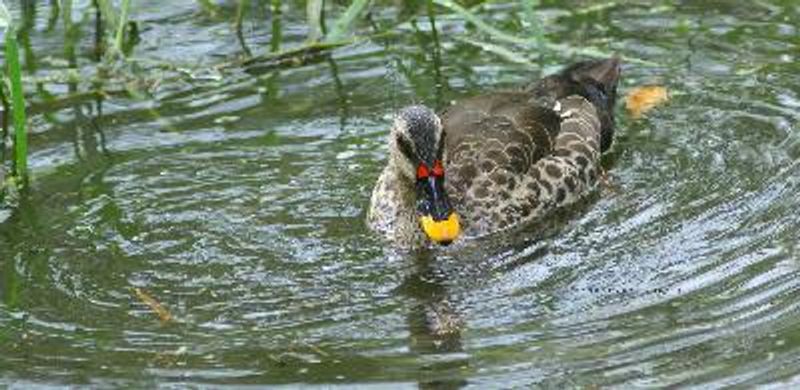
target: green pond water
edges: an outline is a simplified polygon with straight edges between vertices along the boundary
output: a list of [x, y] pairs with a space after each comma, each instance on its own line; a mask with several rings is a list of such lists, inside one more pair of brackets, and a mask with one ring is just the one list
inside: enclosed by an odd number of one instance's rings
[[[31, 92], [31, 188], [0, 211], [0, 386], [94, 385], [104, 387], [295, 385], [449, 388], [643, 386], [717, 387], [764, 384], [787, 388], [800, 383], [800, 77], [800, 1], [690, 1], [678, 6], [623, 2], [582, 12], [593, 4], [581, 1], [545, 2], [536, 10], [549, 43], [575, 49], [590, 47], [644, 61], [624, 64], [620, 93], [648, 83], [667, 86], [672, 100], [640, 119], [631, 119], [620, 102], [616, 143], [604, 160], [612, 187], [598, 190], [580, 205], [521, 231], [412, 254], [398, 251], [370, 233], [363, 222], [371, 188], [386, 159], [385, 139], [393, 112], [418, 101], [438, 108], [456, 98], [525, 83], [579, 58], [567, 51], [549, 51], [531, 64], [518, 63], [465, 42], [465, 38], [505, 45], [521, 58], [537, 49], [495, 42], [443, 8], [437, 21], [438, 46], [425, 15], [397, 25], [404, 16], [389, 4], [375, 5], [370, 22], [395, 33], [358, 42], [290, 65], [214, 68], [241, 55], [244, 50], [232, 27], [235, 3], [223, 3], [216, 16], [201, 11], [197, 1], [136, 1], [131, 15], [139, 24], [141, 41], [132, 48], [139, 68], [111, 69], [105, 85], [43, 81]], [[42, 79], [72, 67], [85, 80], [95, 80], [94, 18], [88, 1], [74, 3], [72, 19], [82, 30], [70, 36], [47, 2], [37, 3], [22, 40], [26, 75]], [[254, 2], [242, 28], [245, 45], [256, 55], [269, 52], [274, 29], [281, 30], [283, 48], [301, 44], [307, 35], [304, 7], [285, 4], [279, 25], [266, 2]], [[486, 4], [474, 9], [484, 21], [515, 36], [532, 36], [520, 26], [520, 7], [511, 2]], [[136, 97], [118, 93], [58, 100], [94, 88], [115, 90], [125, 74], [163, 82], [147, 84]], [[165, 324], [135, 292], [138, 287], [162, 304], [174, 318]], [[365, 21], [355, 29], [362, 36], [374, 32]], [[20, 4], [11, 1], [11, 12], [21, 21]]]

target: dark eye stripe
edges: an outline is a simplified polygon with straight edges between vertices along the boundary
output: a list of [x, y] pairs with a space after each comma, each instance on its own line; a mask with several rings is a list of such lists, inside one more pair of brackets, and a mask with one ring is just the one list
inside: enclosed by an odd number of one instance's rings
[[402, 154], [411, 161], [417, 162], [414, 150], [410, 143], [402, 136], [398, 135], [396, 138], [397, 143]]

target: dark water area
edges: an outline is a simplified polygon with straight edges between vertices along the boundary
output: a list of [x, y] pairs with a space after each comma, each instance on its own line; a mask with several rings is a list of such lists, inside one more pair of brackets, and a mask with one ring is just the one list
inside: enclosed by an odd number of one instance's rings
[[[137, 96], [116, 93], [56, 100], [89, 89], [97, 65], [89, 26], [77, 39], [73, 53], [66, 49], [63, 25], [50, 26], [51, 8], [41, 2], [27, 31], [29, 52], [23, 54], [26, 75], [44, 80], [74, 68], [83, 82], [40, 81], [30, 109], [32, 186], [12, 206], [0, 209], [0, 385], [203, 386], [282, 384], [443, 388], [634, 386], [724, 387], [735, 385], [797, 386], [800, 379], [800, 132], [800, 3], [775, 1], [690, 2], [680, 6], [614, 2], [593, 9], [582, 1], [546, 2], [536, 10], [549, 43], [577, 49], [591, 47], [626, 57], [620, 93], [648, 83], [666, 86], [671, 101], [635, 120], [619, 104], [617, 139], [604, 161], [611, 183], [573, 209], [556, 214], [536, 227], [429, 251], [399, 252], [368, 231], [363, 221], [372, 186], [386, 160], [386, 139], [392, 114], [403, 105], [419, 102], [438, 107], [453, 99], [525, 83], [580, 58], [556, 49], [533, 57], [535, 47], [510, 46], [523, 61], [515, 62], [464, 41], [482, 36], [460, 17], [443, 13], [436, 21], [438, 43], [424, 14], [393, 27], [394, 34], [364, 39], [294, 65], [273, 67], [217, 66], [241, 55], [243, 48], [231, 26], [232, 5], [216, 16], [200, 11], [196, 1], [137, 2], [132, 16], [140, 25], [141, 40], [130, 55], [138, 61], [137, 78], [114, 68], [100, 90], [133, 84], [147, 92]], [[254, 14], [243, 23], [243, 40], [256, 56], [270, 51], [275, 16], [256, 3]], [[516, 37], [532, 35], [520, 24], [519, 7], [511, 2], [478, 6], [477, 16]], [[280, 26], [284, 47], [302, 44], [307, 32], [303, 7], [284, 7]], [[402, 17], [395, 6], [376, 5], [370, 20], [378, 26], [393, 26]], [[146, 292], [168, 309], [174, 319], [163, 324], [134, 289]], [[90, 26], [89, 4], [74, 4], [73, 19]]]

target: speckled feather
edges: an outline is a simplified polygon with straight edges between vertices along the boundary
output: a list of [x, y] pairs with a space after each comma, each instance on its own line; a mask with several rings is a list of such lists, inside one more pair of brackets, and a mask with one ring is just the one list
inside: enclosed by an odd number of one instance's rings
[[470, 99], [448, 109], [441, 115], [444, 129], [447, 134], [445, 164], [448, 174], [447, 189], [453, 203], [462, 217], [462, 226], [465, 236], [477, 236], [501, 230], [535, 219], [551, 209], [571, 203], [595, 184], [599, 154], [600, 124], [594, 107], [582, 97], [574, 96], [559, 101], [564, 118], [555, 110], [526, 104], [529, 94], [506, 92], [501, 100], [493, 99], [494, 95]]
[[[443, 153], [446, 175], [446, 190], [460, 217], [464, 236], [480, 236], [534, 221], [553, 209], [573, 203], [596, 186], [600, 154], [610, 146], [613, 135], [613, 112], [619, 68], [618, 59], [578, 63], [555, 75], [547, 77], [520, 90], [496, 92], [463, 100], [447, 108], [437, 116], [429, 109], [419, 106], [404, 110], [397, 120], [415, 142], [415, 151], [421, 160], [431, 163], [437, 150]], [[374, 188], [368, 218], [369, 225], [402, 246], [417, 246], [425, 242], [425, 238], [418, 226], [414, 208], [415, 197], [413, 175], [403, 172], [408, 166], [400, 156], [397, 136], [391, 135], [390, 140], [390, 160]], [[444, 136], [444, 148], [435, 147], [440, 141]]]

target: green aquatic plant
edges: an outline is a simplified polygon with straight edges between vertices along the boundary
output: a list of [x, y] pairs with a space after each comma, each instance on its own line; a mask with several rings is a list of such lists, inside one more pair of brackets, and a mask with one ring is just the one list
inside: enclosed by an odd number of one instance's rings
[[27, 158], [28, 154], [25, 103], [22, 85], [21, 68], [19, 60], [19, 51], [16, 34], [16, 30], [11, 17], [4, 3], [0, 0], [0, 27], [5, 28], [5, 66], [6, 74], [4, 78], [5, 89], [9, 92], [11, 102], [10, 106], [14, 130], [13, 168], [12, 173], [14, 181], [23, 187], [27, 181]]
[[306, 6], [306, 17], [308, 28], [308, 41], [312, 42], [317, 41], [326, 34], [327, 28], [326, 30], [324, 7], [324, 0], [308, 0]]
[[118, 8], [114, 6], [110, 0], [95, 0], [94, 5], [98, 8], [103, 19], [109, 31], [113, 33], [113, 39], [110, 43], [111, 50], [108, 54], [114, 56], [118, 55], [122, 56], [126, 56], [126, 29], [130, 30], [129, 34], [134, 34], [134, 24], [129, 23], [130, 0], [122, 0]]
[[[64, 57], [70, 62], [68, 67], [49, 70], [46, 75], [26, 73], [23, 80], [27, 85], [37, 86], [54, 83], [70, 85], [69, 94], [45, 99], [32, 99], [28, 108], [34, 111], [53, 104], [53, 100], [65, 103], [105, 96], [143, 97], [151, 92], [151, 86], [163, 85], [196, 74], [210, 71], [221, 74], [243, 68], [256, 73], [273, 69], [302, 66], [326, 60], [332, 51], [367, 41], [379, 41], [390, 46], [395, 41], [391, 38], [404, 35], [410, 28], [415, 30], [419, 18], [427, 16], [433, 35], [438, 34], [435, 24], [441, 24], [447, 32], [440, 37], [432, 37], [438, 48], [439, 42], [455, 41], [477, 47], [506, 61], [533, 67], [549, 52], [584, 57], [609, 57], [612, 52], [592, 47], [574, 47], [549, 41], [539, 11], [540, 0], [526, 0], [516, 4], [513, 22], [524, 27], [520, 32], [509, 32], [485, 16], [487, 2], [480, 1], [466, 7], [451, 0], [416, 0], [393, 5], [378, 3], [382, 6], [397, 8], [397, 19], [371, 18], [370, 12], [377, 2], [368, 0], [352, 0], [348, 2], [272, 0], [259, 1], [239, 0], [233, 2], [235, 13], [214, 2], [197, 0], [197, 10], [213, 17], [228, 17], [240, 42], [243, 55], [234, 56], [213, 65], [213, 69], [195, 69], [193, 65], [169, 63], [152, 58], [134, 56], [130, 50], [138, 39], [136, 24], [128, 20], [133, 17], [130, 0], [96, 0], [82, 5], [79, 13], [95, 12], [95, 56], [97, 72], [79, 72], [77, 43], [81, 41], [81, 29], [86, 29], [87, 17], [72, 22], [73, 0], [62, 0], [53, 3], [48, 23], [60, 19], [65, 26]], [[267, 47], [246, 46], [242, 30], [245, 19], [258, 16], [250, 14], [251, 8], [269, 7], [269, 20], [266, 26], [271, 32]], [[304, 5], [308, 27], [308, 39], [298, 44], [289, 43], [283, 33], [283, 13]], [[446, 27], [454, 21], [472, 27], [466, 32]], [[441, 62], [441, 49], [434, 47], [435, 60]], [[571, 12], [597, 12], [597, 6]], [[600, 10], [618, 5], [614, 1], [603, 4]], [[622, 56], [628, 62], [643, 62]]]
[[[261, 71], [276, 68], [294, 66], [300, 66], [323, 59], [325, 53], [337, 48], [353, 44], [379, 35], [388, 34], [384, 31], [366, 37], [360, 36], [347, 36], [353, 32], [356, 20], [366, 12], [372, 0], [354, 0], [335, 21], [332, 28], [327, 30], [325, 20], [325, 0], [309, 0], [306, 4], [306, 14], [308, 29], [308, 37], [305, 43], [289, 48], [281, 48], [281, 0], [271, 0], [272, 20], [272, 38], [270, 42], [270, 52], [245, 58], [227, 63], [220, 64], [218, 68], [227, 68], [243, 66], [251, 70]], [[235, 23], [240, 23], [238, 14]]]
[[251, 52], [245, 41], [243, 31], [242, 33], [243, 20], [245, 16], [246, 12], [250, 5], [248, 0], [239, 0], [237, 6], [235, 19], [234, 23], [234, 27], [236, 35], [245, 54], [248, 57], [252, 56]]
[[13, 117], [13, 123], [15, 132], [14, 141], [14, 172], [17, 177], [24, 178], [27, 176], [27, 137], [25, 104], [23, 92], [18, 47], [16, 38], [14, 32], [7, 32], [5, 43], [6, 46], [5, 51], [8, 76], [10, 84], [11, 106]]
[[120, 17], [117, 24], [116, 28], [116, 32], [114, 40], [114, 46], [115, 50], [119, 53], [123, 53], [123, 40], [125, 37], [125, 29], [128, 23], [128, 19], [130, 4], [130, 0], [122, 0], [120, 8]]
[[[3, 77], [0, 81], [0, 103], [2, 106], [2, 114], [0, 117], [0, 124], [2, 133], [0, 133], [0, 201], [3, 197], [3, 191], [5, 179], [5, 173], [4, 164], [6, 156], [6, 141], [8, 137], [8, 114], [10, 109], [5, 89], [5, 80]], [[3, 0], [0, 0], [0, 29], [4, 29], [9, 25], [10, 17], [6, 8]]]
[[[532, 53], [536, 58], [548, 52], [557, 52], [577, 56], [597, 58], [608, 58], [614, 53], [593, 47], [575, 47], [548, 41], [545, 36], [540, 23], [535, 18], [534, 9], [538, 2], [531, 0], [524, 1], [522, 6], [524, 17], [533, 29], [533, 37], [520, 36], [506, 32], [487, 23], [471, 9], [466, 8], [451, 0], [432, 0], [435, 4], [452, 12], [464, 20], [475, 26], [480, 33], [492, 39], [494, 43], [485, 42], [471, 37], [455, 37], [453, 38], [496, 54], [510, 61], [521, 63], [527, 63], [529, 59], [512, 54], [519, 51], [505, 45], [527, 47], [537, 47], [539, 51], [529, 50], [525, 53]], [[648, 61], [626, 56], [619, 56], [627, 62], [651, 66], [657, 65]]]
[[281, 0], [271, 0], [270, 5], [271, 10], [272, 14], [271, 31], [272, 36], [270, 42], [270, 52], [276, 52], [280, 50], [282, 36], [281, 21]]
[[341, 40], [351, 31], [355, 20], [366, 9], [370, 2], [370, 0], [354, 0], [345, 11], [335, 22], [330, 32], [325, 37], [326, 42], [333, 42]]
[[537, 45], [537, 47], [540, 53], [545, 53], [547, 49], [546, 44], [543, 27], [535, 14], [535, 10], [539, 5], [539, 0], [527, 0], [522, 2], [521, 3], [523, 14], [523, 20], [533, 32]]

